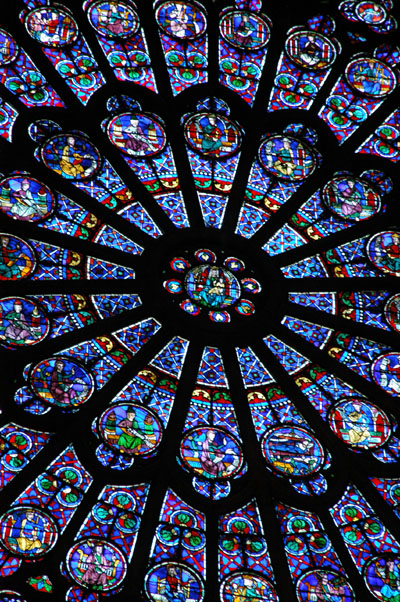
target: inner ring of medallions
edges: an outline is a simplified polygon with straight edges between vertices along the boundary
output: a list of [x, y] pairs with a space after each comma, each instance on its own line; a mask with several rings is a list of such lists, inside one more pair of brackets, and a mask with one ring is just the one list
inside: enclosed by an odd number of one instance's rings
[[[191, 336], [195, 330], [198, 337], [206, 333], [209, 338], [213, 333], [235, 338], [236, 344], [244, 344], [257, 334], [270, 331], [271, 326], [280, 322], [284, 312], [287, 300], [287, 285], [282, 273], [273, 258], [252, 242], [237, 235], [205, 228], [189, 228], [184, 230], [162, 236], [148, 245], [135, 266], [136, 276], [134, 284], [143, 304], [152, 308], [151, 315], [162, 323], [173, 323], [182, 336]], [[217, 293], [211, 303], [202, 299], [194, 300], [194, 294], [189, 285], [196, 268], [201, 272], [208, 270], [210, 266], [217, 268], [221, 278], [234, 284], [228, 299], [220, 300]], [[225, 322], [218, 324], [209, 315], [214, 312], [216, 314], [230, 314]], [[174, 271], [170, 265], [176, 257], [181, 260], [185, 267], [182, 271]], [[181, 305], [186, 302], [197, 307], [197, 313], [188, 313]], [[242, 301], [253, 307], [252, 313], [241, 313]], [[200, 259], [196, 254], [200, 249], [210, 253], [212, 259], [206, 258]], [[261, 285], [253, 295], [246, 287], [254, 285], [254, 280]], [[179, 290], [169, 290], [165, 287], [170, 280]], [[243, 271], [237, 271], [235, 257], [244, 267]], [[216, 280], [218, 294], [218, 276]]]

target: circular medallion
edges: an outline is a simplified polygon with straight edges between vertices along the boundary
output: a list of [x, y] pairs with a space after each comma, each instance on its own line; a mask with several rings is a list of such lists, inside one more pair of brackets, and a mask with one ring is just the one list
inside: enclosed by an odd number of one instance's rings
[[38, 343], [45, 339], [50, 329], [50, 321], [38, 304], [26, 298], [18, 297], [7, 297], [5, 298], [0, 298], [0, 342], [8, 346], [24, 346], [33, 345]]
[[391, 275], [397, 276], [400, 275], [400, 233], [393, 231], [388, 231], [375, 234], [369, 241], [367, 247], [367, 251], [368, 257], [373, 264], [380, 270]]
[[344, 176], [330, 180], [323, 190], [323, 198], [325, 203], [329, 208], [333, 212], [340, 217], [347, 220], [362, 221], [371, 217], [379, 212], [381, 205], [380, 196], [364, 181], [360, 179]]
[[310, 475], [318, 471], [324, 462], [324, 452], [322, 446], [314, 436], [303, 428], [291, 426], [279, 426], [271, 429], [265, 433], [262, 443], [262, 451], [267, 462], [278, 472], [287, 476], [293, 476], [297, 477]]
[[359, 58], [350, 62], [346, 69], [346, 76], [349, 86], [357, 92], [376, 98], [385, 96], [394, 90], [396, 83], [396, 76], [390, 67], [386, 64], [374, 58]]
[[101, 165], [101, 158], [97, 149], [86, 139], [79, 135], [68, 135], [60, 134], [51, 138], [45, 143], [41, 149], [41, 157], [46, 166], [66, 179], [79, 180], [87, 179], [94, 175]]
[[251, 315], [255, 312], [255, 308], [253, 303], [250, 301], [245, 299], [241, 299], [237, 304], [234, 309], [240, 314], [246, 316]]
[[173, 294], [179, 294], [183, 292], [183, 289], [182, 284], [179, 280], [173, 279], [169, 279], [163, 283], [164, 288], [169, 292]]
[[380, 356], [373, 363], [371, 369], [372, 376], [375, 382], [383, 389], [389, 393], [396, 396], [400, 395], [400, 353], [391, 352]]
[[280, 135], [275, 135], [270, 137], [260, 146], [259, 153], [259, 159], [264, 169], [270, 174], [280, 179], [295, 181], [300, 181], [311, 175], [316, 166], [316, 159], [311, 149], [304, 143], [294, 138]]
[[203, 306], [215, 309], [224, 309], [235, 303], [239, 299], [241, 292], [240, 284], [234, 275], [227, 269], [205, 264], [194, 268], [189, 271], [185, 278], [185, 288], [191, 299]]
[[2, 233], [0, 235], [0, 280], [17, 280], [29, 277], [34, 272], [36, 265], [36, 260], [33, 248], [21, 238]]
[[66, 564], [68, 570], [72, 578], [80, 585], [91, 590], [102, 592], [108, 592], [118, 587], [126, 576], [127, 564], [124, 556], [119, 548], [105, 540], [88, 538], [81, 541], [72, 546], [67, 555]]
[[356, 14], [360, 20], [370, 25], [377, 25], [384, 22], [387, 18], [387, 14], [385, 8], [381, 5], [368, 1], [363, 1], [358, 3], [355, 9]]
[[166, 145], [166, 135], [163, 126], [153, 118], [147, 115], [140, 113], [123, 113], [112, 118], [107, 127], [108, 137], [112, 143], [126, 154], [138, 157], [147, 157], [152, 156], [162, 151]]
[[307, 602], [311, 600], [331, 600], [337, 602], [355, 602], [355, 595], [347, 579], [338, 573], [328, 570], [318, 569], [305, 572], [298, 580], [296, 587], [296, 592], [299, 602]]
[[54, 208], [56, 203], [55, 198], [50, 189], [39, 181], [29, 176], [15, 176], [5, 178], [0, 181], [0, 210], [10, 217], [23, 221], [37, 222], [48, 217]]
[[66, 357], [54, 357], [42, 361], [33, 367], [30, 376], [30, 384], [35, 393], [42, 399], [46, 401], [50, 404], [65, 408], [76, 407], [81, 405], [89, 399], [95, 388], [93, 376], [82, 366]]
[[195, 253], [194, 255], [197, 261], [201, 263], [215, 263], [217, 259], [217, 258], [216, 254], [208, 249], [198, 249]]
[[391, 434], [391, 427], [389, 419], [384, 411], [362, 398], [355, 397], [340, 401], [332, 407], [329, 413], [329, 420], [330, 426], [336, 435], [349, 446], [359, 449], [373, 449], [381, 446], [387, 442]]
[[262, 576], [251, 572], [240, 571], [230, 574], [222, 583], [220, 590], [220, 597], [223, 602], [251, 601], [264, 602], [278, 602], [278, 597], [274, 588], [269, 581]]
[[385, 316], [388, 323], [395, 331], [400, 332], [400, 294], [396, 294], [388, 299], [385, 305]]
[[182, 440], [180, 448], [181, 457], [185, 465], [192, 471], [203, 478], [210, 479], [226, 479], [235, 476], [241, 469], [243, 462], [243, 455], [240, 445], [235, 438], [224, 429], [204, 426], [190, 430]]
[[391, 554], [383, 556], [377, 556], [372, 558], [367, 561], [364, 567], [364, 578], [367, 586], [371, 593], [379, 600], [383, 602], [394, 601], [400, 597], [400, 586], [399, 582], [400, 564], [400, 556]]
[[17, 506], [12, 508], [1, 517], [0, 522], [0, 539], [1, 543], [8, 551], [17, 556], [27, 559], [40, 557], [46, 554], [55, 545], [57, 538], [57, 528], [53, 519], [39, 508], [28, 506]]
[[270, 28], [264, 19], [256, 14], [251, 12], [235, 10], [227, 13], [222, 18], [220, 22], [220, 32], [225, 41], [234, 46], [246, 50], [253, 51], [261, 49], [268, 43], [270, 36]]
[[198, 6], [177, 0], [162, 3], [156, 10], [156, 19], [158, 24], [164, 33], [172, 37], [182, 41], [188, 40], [192, 40], [202, 35], [206, 29], [206, 15]]
[[333, 43], [326, 37], [320, 33], [305, 30], [303, 31], [298, 31], [289, 36], [286, 42], [285, 47], [286, 52], [296, 65], [306, 69], [321, 70], [329, 68], [335, 60], [337, 55], [336, 49]]
[[15, 41], [10, 34], [8, 34], [5, 30], [0, 28], [0, 46], [2, 50], [0, 54], [0, 65], [5, 65], [15, 60], [19, 53], [19, 49]]
[[180, 303], [180, 308], [190, 315], [196, 316], [200, 314], [200, 308], [195, 305], [189, 300], [185, 300]]
[[224, 262], [224, 266], [233, 272], [239, 272], [244, 270], [245, 266], [245, 265], [242, 261], [237, 258], [233, 257], [228, 257]]
[[130, 5], [120, 1], [107, 1], [101, 0], [91, 5], [88, 11], [88, 18], [92, 26], [101, 36], [115, 38], [123, 39], [134, 36], [137, 32], [139, 28], [139, 20], [137, 14]]
[[78, 28], [77, 24], [70, 14], [66, 11], [54, 6], [47, 6], [33, 9], [26, 17], [25, 24], [27, 30], [30, 36], [42, 45], [50, 47], [62, 47], [74, 43], [78, 36]]
[[102, 415], [99, 420], [99, 428], [100, 434], [105, 443], [106, 443], [116, 451], [128, 455], [144, 456], [154, 451], [160, 443], [162, 438], [162, 426], [160, 421], [156, 415], [148, 409], [142, 406], [134, 404], [116, 404], [107, 409]]
[[244, 278], [241, 282], [242, 288], [249, 293], [253, 294], [257, 294], [261, 292], [262, 288], [258, 281], [253, 278]]
[[190, 264], [186, 259], [177, 257], [179, 258], [175, 258], [170, 262], [170, 266], [174, 271], [179, 272], [184, 272], [188, 269], [190, 268]]
[[198, 113], [187, 120], [184, 127], [184, 131], [187, 142], [191, 148], [201, 153], [206, 155], [220, 158], [229, 156], [236, 152], [240, 146], [241, 142], [241, 134], [239, 128], [231, 121], [224, 116], [211, 113]]
[[[170, 561], [157, 564], [146, 574], [145, 581], [145, 589], [148, 599], [153, 602], [161, 602], [161, 600], [172, 600], [192, 602], [202, 602], [204, 595], [204, 587], [200, 576], [188, 566], [180, 563]], [[179, 591], [179, 597], [175, 594]]]

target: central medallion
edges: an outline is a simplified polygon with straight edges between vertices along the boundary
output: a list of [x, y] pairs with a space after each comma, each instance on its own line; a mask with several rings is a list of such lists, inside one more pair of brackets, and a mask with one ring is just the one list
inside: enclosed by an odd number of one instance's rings
[[[227, 257], [218, 262], [217, 254], [207, 249], [198, 249], [193, 255], [197, 265], [193, 265], [189, 260], [183, 257], [176, 257], [170, 262], [170, 266], [177, 276], [164, 282], [164, 288], [169, 292], [175, 295], [189, 295], [180, 304], [181, 309], [192, 315], [199, 315], [202, 310], [208, 309], [210, 321], [224, 323], [232, 321], [229, 310], [233, 309], [242, 316], [252, 315], [255, 311], [254, 303], [248, 299], [242, 297], [243, 293], [253, 295], [261, 292], [261, 286], [258, 281], [251, 277], [246, 277], [246, 267], [243, 261], [235, 257]], [[181, 277], [177, 278], [180, 272]]]
[[193, 268], [187, 274], [185, 280], [185, 288], [190, 298], [197, 303], [203, 306], [213, 309], [224, 309], [234, 304], [240, 298], [241, 292], [241, 287], [237, 279], [234, 274], [225, 268], [218, 267], [214, 265], [205, 264]]

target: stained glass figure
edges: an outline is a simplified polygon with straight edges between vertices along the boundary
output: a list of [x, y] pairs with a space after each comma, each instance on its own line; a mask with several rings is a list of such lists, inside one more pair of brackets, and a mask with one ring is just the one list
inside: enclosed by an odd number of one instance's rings
[[117, 591], [126, 576], [128, 562], [131, 560], [148, 492], [148, 485], [143, 484], [133, 487], [106, 486], [100, 494], [99, 499], [82, 525], [76, 537], [76, 542], [68, 551], [65, 563], [65, 568], [70, 578], [80, 587], [69, 589], [71, 594], [84, 596], [86, 591], [110, 593]]
[[245, 199], [239, 217], [236, 233], [246, 238], [250, 238], [262, 227], [264, 223], [288, 201], [297, 189], [301, 186], [303, 181], [311, 175], [319, 163], [320, 157], [310, 145], [314, 146], [317, 140], [315, 131], [307, 128], [302, 124], [289, 124], [282, 134], [265, 135], [258, 151], [258, 156], [251, 169], [245, 193]]
[[[270, 37], [272, 24], [269, 18], [260, 12], [258, 5], [248, 5], [245, 10], [240, 10], [229, 8], [222, 10], [220, 21], [219, 56], [220, 82], [238, 94], [251, 105], [253, 104], [266, 59], [267, 47]], [[236, 3], [238, 9], [240, 3]]]
[[77, 188], [87, 193], [97, 201], [109, 208], [115, 210], [145, 233], [155, 238], [162, 234], [147, 212], [139, 202], [133, 202], [133, 194], [127, 187], [110, 163], [106, 159], [101, 157], [98, 150], [82, 132], [74, 132], [70, 135], [61, 133], [61, 128], [53, 122], [43, 121], [38, 121], [30, 127], [30, 135], [39, 145], [36, 156], [47, 167], [66, 180], [71, 180]]
[[46, 79], [40, 72], [25, 51], [20, 47], [12, 36], [5, 30], [0, 28], [0, 42], [3, 50], [0, 61], [0, 82], [7, 90], [13, 94], [27, 107], [44, 106], [65, 107], [64, 103], [52, 87], [47, 83]]
[[112, 144], [122, 151], [125, 160], [173, 223], [180, 228], [188, 227], [188, 222], [178, 176], [171, 147], [167, 143], [164, 125], [158, 116], [141, 112], [141, 106], [127, 96], [113, 97], [108, 101], [108, 109], [113, 116], [107, 121], [103, 125]]
[[144, 32], [140, 25], [139, 17], [134, 4], [130, 2], [97, 0], [85, 2], [84, 7], [87, 12], [88, 19], [96, 34], [110, 65], [118, 79], [122, 81], [129, 81], [146, 87], [156, 92], [156, 86], [150, 58]]
[[145, 578], [145, 590], [146, 598], [151, 602], [157, 602], [162, 594], [166, 600], [171, 600], [178, 595], [184, 600], [198, 602], [202, 602], [204, 595], [205, 565], [205, 518], [203, 513], [183, 502], [172, 490], [168, 490], [165, 496], [158, 525], [153, 539], [150, 562], [150, 567]]
[[374, 56], [353, 58], [348, 64], [344, 73], [333, 87], [324, 107], [320, 111], [319, 115], [327, 124], [335, 135], [340, 144], [356, 131], [362, 122], [381, 105], [383, 99], [393, 92], [397, 85], [398, 79], [397, 72], [391, 68], [397, 64], [397, 48], [389, 48], [382, 52], [380, 46], [374, 50]]
[[281, 55], [268, 107], [269, 111], [287, 108], [295, 108], [308, 109], [312, 104], [320, 88], [328, 76], [341, 48], [338, 42], [332, 35], [336, 25], [330, 18], [315, 18], [308, 21], [308, 28], [297, 26], [289, 29], [284, 51]]
[[342, 172], [338, 174], [301, 206], [298, 210], [282, 228], [276, 232], [263, 248], [268, 254], [275, 255], [299, 247], [313, 240], [318, 240], [352, 226], [359, 221], [369, 220], [380, 212], [386, 211], [386, 205], [384, 201], [392, 191], [392, 182], [384, 173], [373, 170], [363, 172], [358, 179], [348, 172]]
[[352, 587], [341, 564], [332, 542], [316, 513], [312, 512], [307, 512], [279, 504], [276, 509], [284, 539], [285, 550], [291, 575], [296, 587], [296, 592], [299, 602], [304, 602], [318, 596], [323, 600], [335, 599], [339, 602], [354, 602], [356, 598]]
[[229, 118], [230, 110], [227, 104], [218, 98], [207, 98], [197, 104], [198, 113], [185, 115], [183, 121], [184, 134], [186, 139], [188, 156], [194, 179], [203, 218], [206, 227], [221, 228], [229, 196], [239, 161], [242, 138], [242, 131], [239, 125]]
[[399, 553], [399, 544], [387, 528], [376, 515], [359, 491], [353, 486], [349, 486], [340, 501], [331, 508], [331, 513], [334, 521], [337, 526], [359, 572], [362, 572], [367, 587], [377, 600], [389, 599], [399, 593], [398, 583], [392, 579], [398, 571]]
[[394, 4], [391, 1], [387, 2], [379, 2], [363, 0], [359, 1], [351, 0], [347, 0], [339, 5], [339, 11], [348, 21], [360, 23], [377, 33], [381, 33], [385, 34], [397, 29], [397, 20], [390, 14]]
[[29, 35], [42, 46], [43, 51], [58, 73], [64, 79], [72, 91], [83, 104], [87, 104], [94, 92], [104, 85], [105, 80], [86, 41], [80, 33], [78, 25], [69, 8], [41, 0], [32, 1], [26, 0], [25, 3], [29, 8], [21, 13], [20, 17]]
[[155, 2], [155, 15], [159, 28], [159, 32], [169, 76], [171, 88], [175, 96], [192, 85], [206, 83], [208, 78], [207, 72], [208, 60], [207, 23], [207, 17], [202, 5], [194, 1], [185, 2], [180, 0]]

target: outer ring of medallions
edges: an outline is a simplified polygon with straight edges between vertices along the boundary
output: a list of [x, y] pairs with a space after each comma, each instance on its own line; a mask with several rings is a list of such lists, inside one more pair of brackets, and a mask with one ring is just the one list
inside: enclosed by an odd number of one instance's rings
[[[148, 314], [158, 320], [162, 326], [173, 327], [174, 334], [189, 339], [194, 335], [199, 343], [204, 339], [205, 344], [221, 345], [221, 335], [225, 343], [232, 343], [236, 346], [247, 345], [256, 338], [269, 334], [274, 325], [281, 321], [287, 301], [287, 288], [282, 274], [268, 255], [243, 237], [217, 230], [187, 228], [160, 237], [147, 246], [137, 263], [136, 272], [135, 287]], [[206, 248], [218, 254], [216, 265], [221, 265], [224, 259], [231, 256], [237, 257], [245, 263], [244, 277], [253, 277], [260, 282], [262, 289], [260, 293], [253, 295], [243, 291], [242, 297], [251, 300], [255, 306], [255, 313], [250, 316], [241, 316], [232, 306], [229, 310], [231, 323], [214, 323], [209, 319], [207, 309], [196, 316], [189, 315], [179, 307], [180, 302], [190, 296], [183, 294], [174, 295], [164, 289], [163, 282], [171, 278], [179, 278], [184, 283], [185, 273], [173, 272], [168, 263], [175, 257], [185, 257], [193, 266], [200, 265], [194, 257], [194, 252], [201, 248]], [[241, 274], [236, 272], [235, 276], [241, 281]]]

